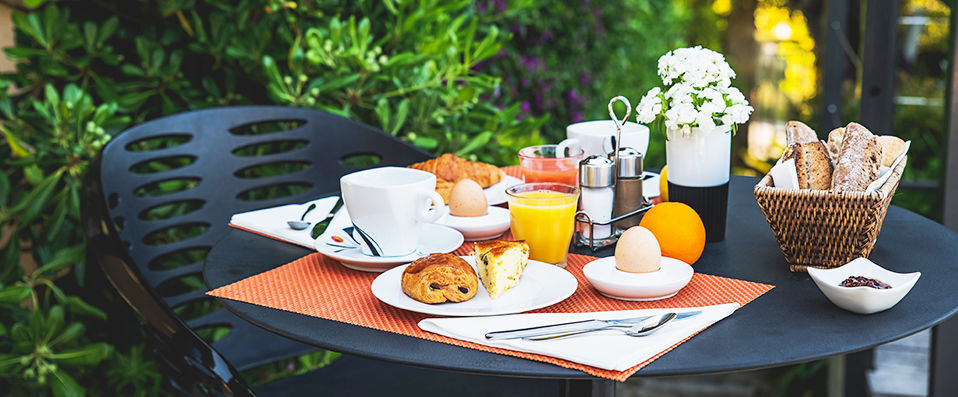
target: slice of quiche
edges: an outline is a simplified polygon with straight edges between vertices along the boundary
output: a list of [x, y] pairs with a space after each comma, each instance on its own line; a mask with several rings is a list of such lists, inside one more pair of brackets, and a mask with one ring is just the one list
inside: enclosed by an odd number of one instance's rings
[[491, 298], [496, 299], [505, 291], [517, 285], [528, 260], [529, 254], [529, 245], [523, 241], [508, 241], [495, 240], [475, 242], [473, 253], [479, 278]]

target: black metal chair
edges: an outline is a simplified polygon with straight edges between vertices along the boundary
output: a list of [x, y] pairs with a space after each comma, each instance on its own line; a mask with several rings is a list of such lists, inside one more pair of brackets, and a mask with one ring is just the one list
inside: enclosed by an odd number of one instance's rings
[[[84, 224], [92, 262], [98, 263], [121, 296], [142, 317], [170, 374], [171, 387], [185, 395], [252, 395], [236, 371], [311, 352], [315, 349], [253, 326], [222, 308], [186, 321], [176, 314], [175, 308], [189, 308], [210, 300], [203, 285], [197, 285], [204, 256], [226, 229], [231, 214], [283, 204], [303, 202], [338, 190], [339, 176], [374, 165], [404, 165], [430, 158], [430, 154], [369, 126], [322, 111], [282, 107], [252, 106], [202, 110], [157, 119], [127, 130], [108, 143], [89, 171], [84, 196]], [[504, 379], [426, 370], [344, 356], [328, 367], [310, 374], [267, 384], [259, 392], [286, 394], [298, 390], [315, 392], [318, 388], [348, 386], [351, 393], [397, 393], [396, 383], [408, 378], [420, 386], [462, 385], [475, 389], [471, 393], [483, 393], [483, 387], [512, 387], [515, 393], [556, 393], [559, 385], [545, 387], [534, 380]], [[210, 344], [197, 334], [216, 327], [229, 327], [229, 334]], [[174, 258], [190, 263], [167, 269]], [[370, 372], [383, 377], [377, 382], [367, 382]]]

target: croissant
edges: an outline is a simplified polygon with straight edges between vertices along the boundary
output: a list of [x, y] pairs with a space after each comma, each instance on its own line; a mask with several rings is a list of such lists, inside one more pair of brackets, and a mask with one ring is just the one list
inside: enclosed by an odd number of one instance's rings
[[408, 167], [433, 173], [440, 179], [446, 182], [454, 183], [467, 178], [476, 181], [481, 187], [486, 188], [500, 182], [504, 176], [504, 172], [494, 165], [481, 162], [468, 161], [447, 152], [438, 158], [414, 164]]

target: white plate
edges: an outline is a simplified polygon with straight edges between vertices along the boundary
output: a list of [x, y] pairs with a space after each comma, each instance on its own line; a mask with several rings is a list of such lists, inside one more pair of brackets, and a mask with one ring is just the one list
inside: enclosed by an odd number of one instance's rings
[[601, 294], [614, 299], [637, 301], [650, 301], [668, 298], [674, 295], [689, 283], [694, 273], [691, 266], [675, 258], [662, 257], [661, 266], [658, 271], [649, 273], [630, 273], [619, 270], [615, 267], [615, 260], [614, 255], [596, 260], [585, 265], [582, 272], [589, 281]]
[[[889, 309], [898, 303], [912, 288], [920, 277], [921, 272], [907, 273], [897, 273], [884, 269], [866, 258], [858, 258], [845, 265], [831, 269], [821, 269], [809, 267], [806, 271], [826, 297], [836, 305], [844, 309], [861, 314], [869, 314]], [[841, 287], [839, 284], [850, 276], [861, 276], [878, 280], [891, 285], [890, 289], [881, 290], [869, 287]]]
[[660, 178], [660, 174], [652, 172], [645, 171], [643, 177], [643, 195], [646, 197], [651, 198], [660, 196], [660, 188], [659, 184]]
[[500, 181], [500, 182], [485, 189], [484, 190], [487, 200], [487, 205], [495, 205], [502, 204], [507, 202], [507, 197], [505, 190], [510, 187], [523, 183], [520, 179], [507, 175]]
[[[533, 260], [529, 260], [517, 285], [506, 291], [495, 300], [491, 299], [480, 281], [479, 290], [474, 297], [467, 301], [455, 303], [428, 304], [417, 301], [407, 296], [401, 289], [401, 277], [406, 265], [390, 269], [376, 278], [371, 285], [372, 292], [381, 301], [391, 306], [415, 312], [444, 316], [486, 316], [519, 313], [552, 305], [566, 299], [576, 291], [577, 281], [569, 272], [556, 266]], [[466, 261], [475, 268], [474, 258], [463, 256]]]
[[324, 234], [315, 241], [315, 249], [324, 255], [340, 262], [348, 268], [361, 271], [372, 272], [382, 272], [402, 264], [409, 263], [419, 258], [432, 253], [447, 253], [458, 249], [464, 241], [463, 235], [454, 229], [441, 225], [425, 223], [420, 225], [421, 229], [421, 240], [416, 250], [411, 254], [405, 256], [387, 257], [376, 257], [363, 254], [358, 247], [350, 248], [342, 248], [341, 243], [330, 241], [324, 241], [331, 236]]
[[494, 239], [500, 236], [510, 228], [511, 217], [508, 209], [489, 205], [487, 214], [479, 217], [464, 217], [454, 216], [448, 213], [450, 207], [445, 208], [445, 214], [440, 217], [437, 223], [454, 228], [462, 233], [466, 241], [477, 241]]

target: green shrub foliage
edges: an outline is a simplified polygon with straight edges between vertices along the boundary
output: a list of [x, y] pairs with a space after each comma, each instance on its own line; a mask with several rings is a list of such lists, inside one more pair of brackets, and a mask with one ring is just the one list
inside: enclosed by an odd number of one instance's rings
[[[0, 76], [0, 157], [5, 171], [0, 176], [0, 220], [5, 238], [0, 247], [0, 389], [16, 395], [153, 395], [161, 392], [159, 371], [137, 336], [130, 344], [112, 337], [108, 328], [120, 326], [113, 313], [124, 304], [104, 289], [92, 288], [85, 262], [85, 243], [80, 230], [80, 188], [88, 164], [111, 136], [132, 125], [162, 116], [199, 108], [247, 104], [275, 104], [323, 109], [371, 124], [428, 150], [504, 164], [512, 162], [517, 148], [541, 142], [537, 130], [546, 119], [521, 114], [521, 104], [489, 101], [502, 82], [477, 66], [500, 53], [511, 35], [476, 13], [470, 0], [378, 1], [251, 1], [66, 2], [36, 0], [25, 2], [30, 9], [13, 14], [17, 44], [3, 51], [17, 62], [16, 71]], [[320, 352], [281, 364], [252, 370], [246, 375], [254, 383], [319, 367], [335, 359], [336, 353]], [[138, 333], [136, 323], [128, 323], [129, 332]], [[211, 331], [211, 340], [222, 335]]]

